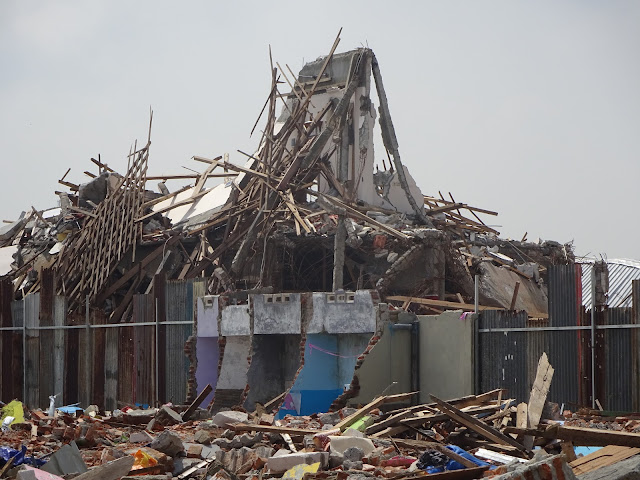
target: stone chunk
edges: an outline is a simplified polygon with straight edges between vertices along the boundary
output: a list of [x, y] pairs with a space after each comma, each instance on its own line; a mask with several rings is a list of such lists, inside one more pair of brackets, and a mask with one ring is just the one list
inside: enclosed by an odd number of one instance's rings
[[194, 440], [196, 443], [203, 444], [210, 444], [212, 440], [214, 437], [212, 433], [205, 430], [201, 429], [196, 431], [194, 435]]
[[172, 457], [174, 457], [184, 451], [184, 446], [179, 436], [169, 430], [165, 430], [157, 437], [153, 441], [149, 447]]

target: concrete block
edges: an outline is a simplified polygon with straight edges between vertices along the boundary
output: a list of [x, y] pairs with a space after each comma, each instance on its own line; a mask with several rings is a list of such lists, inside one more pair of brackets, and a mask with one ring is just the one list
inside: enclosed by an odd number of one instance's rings
[[247, 336], [251, 334], [250, 324], [249, 307], [248, 305], [229, 305], [224, 308], [221, 315], [220, 336]]
[[219, 427], [226, 428], [236, 423], [241, 422], [247, 422], [248, 418], [248, 414], [244, 412], [230, 411], [223, 411], [216, 414], [212, 419], [212, 423]]
[[280, 455], [278, 453], [267, 460], [267, 466], [272, 473], [278, 473], [285, 472], [293, 467], [297, 465], [304, 464], [310, 465], [316, 463], [320, 463], [321, 468], [325, 468], [328, 464], [329, 458], [329, 452], [299, 452]]
[[370, 455], [375, 449], [373, 442], [367, 438], [352, 436], [329, 436], [330, 442], [330, 452], [337, 452], [344, 455], [344, 452], [351, 447], [357, 447], [362, 451], [364, 456]]

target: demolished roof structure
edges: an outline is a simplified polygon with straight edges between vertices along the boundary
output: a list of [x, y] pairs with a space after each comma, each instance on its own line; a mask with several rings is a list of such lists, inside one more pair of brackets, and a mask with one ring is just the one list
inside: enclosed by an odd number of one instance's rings
[[[111, 324], [130, 318], [132, 295], [151, 291], [157, 274], [169, 279], [208, 278], [207, 294], [268, 288], [278, 292], [326, 291], [372, 289], [407, 308], [434, 314], [449, 308], [474, 309], [474, 276], [479, 275], [479, 308], [526, 309], [532, 316], [546, 316], [545, 270], [549, 265], [574, 262], [570, 247], [547, 241], [541, 244], [503, 240], [480, 217], [497, 213], [456, 201], [452, 195], [423, 195], [402, 160], [378, 61], [370, 49], [362, 48], [336, 55], [337, 39], [328, 55], [305, 65], [297, 76], [277, 65], [271, 71], [271, 89], [261, 115], [266, 118], [259, 149], [241, 165], [231, 163], [227, 154], [211, 159], [194, 155], [193, 160], [207, 165], [191, 184], [169, 193], [165, 182], [190, 176], [181, 175], [152, 176], [148, 174], [151, 131], [143, 148], [134, 147], [128, 158], [128, 169], [121, 175], [99, 159], [91, 159], [99, 171], [84, 173], [93, 179], [81, 186], [66, 180], [69, 170], [58, 182], [71, 190], [60, 193], [60, 208], [42, 212], [33, 210], [0, 231], [0, 265], [5, 278], [12, 279], [16, 297], [43, 289], [43, 268], [51, 272], [55, 294], [66, 296], [69, 312], [93, 308], [105, 310]], [[374, 131], [378, 117], [387, 160], [374, 170]], [[151, 180], [161, 180], [158, 193], [148, 188]], [[224, 181], [208, 189], [206, 183], [216, 176]], [[372, 96], [374, 88], [380, 104], [376, 110]]]

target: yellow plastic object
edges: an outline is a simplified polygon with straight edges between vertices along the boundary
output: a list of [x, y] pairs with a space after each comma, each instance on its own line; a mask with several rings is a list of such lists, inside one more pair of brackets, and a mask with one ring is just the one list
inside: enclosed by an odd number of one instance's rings
[[1, 409], [2, 414], [0, 424], [8, 416], [14, 417], [14, 419], [10, 425], [17, 423], [24, 423], [24, 415], [23, 404], [17, 400], [13, 400]]
[[142, 450], [138, 450], [134, 455], [135, 460], [133, 467], [135, 469], [152, 467], [158, 464], [157, 460], [144, 452]]
[[301, 480], [305, 473], [315, 473], [319, 470], [320, 466], [320, 461], [309, 465], [307, 464], [300, 464], [293, 467], [286, 471], [282, 477], [283, 480]]

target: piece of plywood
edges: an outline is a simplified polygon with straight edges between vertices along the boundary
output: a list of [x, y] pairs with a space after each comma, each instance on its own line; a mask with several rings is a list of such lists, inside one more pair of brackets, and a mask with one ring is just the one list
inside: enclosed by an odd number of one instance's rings
[[576, 475], [585, 473], [607, 466], [617, 463], [640, 453], [640, 448], [627, 447], [612, 445], [608, 445], [597, 451], [585, 456], [579, 458], [569, 463]]

